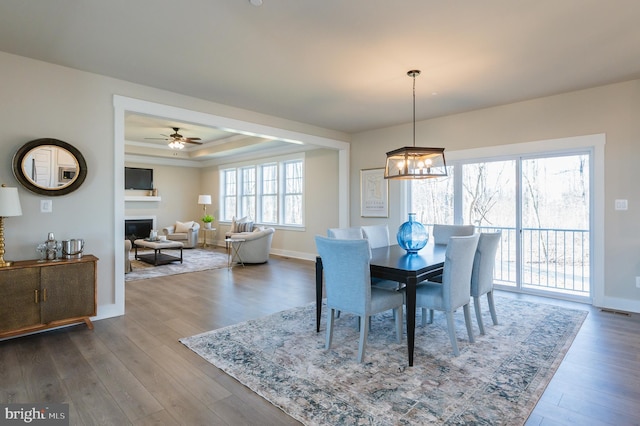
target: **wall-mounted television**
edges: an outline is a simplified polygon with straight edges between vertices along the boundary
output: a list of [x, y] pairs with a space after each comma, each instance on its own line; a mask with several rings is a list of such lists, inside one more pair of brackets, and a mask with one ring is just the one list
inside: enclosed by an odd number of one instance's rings
[[153, 180], [153, 169], [125, 167], [125, 189], [144, 190], [150, 190], [154, 189]]

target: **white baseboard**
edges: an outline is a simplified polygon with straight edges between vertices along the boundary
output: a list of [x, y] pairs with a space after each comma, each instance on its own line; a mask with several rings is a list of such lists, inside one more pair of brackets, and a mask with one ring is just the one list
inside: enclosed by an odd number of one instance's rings
[[609, 309], [619, 311], [636, 313], [640, 313], [640, 302], [636, 300], [632, 300], [619, 298], [609, 297], [604, 297], [601, 306], [594, 303], [594, 306], [605, 309]]

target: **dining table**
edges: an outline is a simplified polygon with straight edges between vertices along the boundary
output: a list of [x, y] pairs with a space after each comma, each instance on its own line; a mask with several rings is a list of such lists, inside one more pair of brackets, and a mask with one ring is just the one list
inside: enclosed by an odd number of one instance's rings
[[[405, 284], [404, 288], [406, 293], [406, 327], [408, 347], [408, 358], [409, 366], [413, 366], [415, 334], [416, 300], [416, 289], [418, 284], [431, 276], [440, 274], [444, 265], [447, 246], [442, 244], [434, 244], [430, 242], [417, 253], [408, 253], [398, 245], [393, 245], [372, 249], [372, 256], [370, 260], [370, 272], [372, 277], [388, 280]], [[323, 289], [323, 269], [321, 256], [316, 256], [316, 331], [320, 332], [320, 322], [322, 309]]]

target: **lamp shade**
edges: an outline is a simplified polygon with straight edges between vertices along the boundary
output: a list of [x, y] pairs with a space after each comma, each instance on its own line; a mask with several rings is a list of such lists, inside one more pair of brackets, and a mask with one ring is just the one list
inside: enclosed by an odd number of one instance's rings
[[198, 198], [198, 204], [204, 205], [208, 205], [212, 204], [211, 195], [199, 195]]
[[13, 187], [7, 187], [3, 185], [0, 189], [0, 217], [22, 216], [22, 212], [17, 188]]

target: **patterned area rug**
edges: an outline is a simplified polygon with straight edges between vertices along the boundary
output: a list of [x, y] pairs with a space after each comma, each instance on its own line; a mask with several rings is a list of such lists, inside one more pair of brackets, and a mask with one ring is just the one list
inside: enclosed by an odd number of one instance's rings
[[[219, 248], [209, 247], [205, 248], [183, 249], [183, 261], [182, 265], [179, 261], [164, 265], [155, 266], [151, 264], [134, 259], [134, 250], [131, 251], [130, 256], [133, 271], [125, 275], [125, 281], [130, 281], [146, 279], [169, 275], [172, 275], [227, 267], [227, 254]], [[139, 249], [139, 254], [153, 253], [153, 250], [143, 250]], [[168, 254], [179, 256], [179, 251], [167, 250]]]
[[324, 318], [320, 334], [315, 332], [315, 304], [182, 339], [183, 344], [301, 422], [308, 425], [403, 425], [458, 424], [513, 425], [524, 423], [565, 355], [587, 314], [583, 311], [496, 297], [499, 325], [492, 324], [484, 298], [486, 336], [480, 336], [475, 325], [476, 344], [468, 342], [461, 309], [456, 315], [456, 330], [461, 353], [459, 357], [452, 356], [444, 314], [436, 312], [433, 324], [416, 328], [416, 344], [413, 368], [408, 366], [406, 340], [396, 344], [391, 311], [373, 317], [363, 365], [356, 362], [358, 340], [357, 319], [345, 313], [336, 321], [331, 351], [325, 351]]

